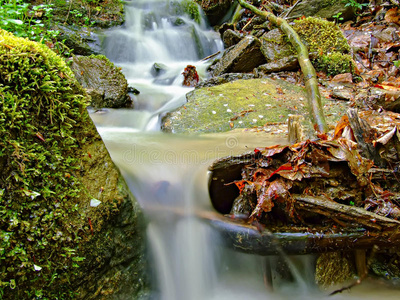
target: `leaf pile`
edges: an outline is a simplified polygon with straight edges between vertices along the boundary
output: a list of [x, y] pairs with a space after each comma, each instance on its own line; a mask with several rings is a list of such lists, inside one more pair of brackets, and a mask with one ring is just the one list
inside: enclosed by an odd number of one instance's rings
[[[362, 223], [347, 217], [343, 220], [340, 210], [348, 206], [362, 208], [373, 213], [368, 215], [371, 222], [375, 222], [373, 214], [394, 219], [400, 219], [399, 196], [399, 184], [392, 176], [387, 183], [393, 187], [389, 192], [380, 187], [378, 181], [372, 181], [373, 176], [379, 173], [373, 162], [361, 156], [354, 142], [343, 137], [336, 140], [328, 141], [307, 141], [290, 146], [276, 146], [254, 149], [256, 157], [253, 163], [249, 164], [242, 168], [242, 179], [234, 182], [241, 194], [235, 199], [232, 210], [232, 214], [247, 214], [250, 222], [257, 221], [266, 224], [282, 225], [288, 223], [292, 224], [323, 225], [339, 224], [343, 226], [358, 226]], [[311, 209], [305, 209], [299, 204], [297, 198], [308, 197], [319, 199], [321, 207], [315, 206]], [[330, 215], [326, 209], [332, 203], [342, 204], [337, 211], [339, 213]]]

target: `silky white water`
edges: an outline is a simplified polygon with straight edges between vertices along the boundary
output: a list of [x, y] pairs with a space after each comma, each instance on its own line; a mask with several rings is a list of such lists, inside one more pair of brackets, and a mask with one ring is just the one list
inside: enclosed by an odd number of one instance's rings
[[[105, 109], [101, 111], [91, 111], [91, 115], [115, 163], [120, 169], [130, 188], [148, 217], [149, 223], [147, 230], [150, 248], [149, 258], [155, 283], [151, 299], [169, 300], [234, 299], [320, 299], [324, 294], [313, 285], [314, 260], [312, 256], [292, 257], [284, 256], [264, 257], [235, 252], [220, 245], [218, 235], [201, 216], [207, 213], [216, 213], [211, 206], [207, 188], [208, 178], [207, 168], [216, 158], [243, 153], [256, 147], [285, 143], [285, 140], [272, 140], [259, 133], [235, 131], [227, 133], [188, 136], [160, 133], [160, 115], [179, 107], [186, 102], [185, 95], [192, 89], [181, 86], [183, 78], [181, 74], [188, 64], [195, 65], [202, 79], [206, 79], [207, 63], [199, 61], [205, 57], [223, 49], [219, 36], [204, 23], [198, 24], [186, 16], [170, 15], [173, 1], [159, 0], [133, 0], [126, 5], [126, 22], [124, 26], [109, 31], [104, 42], [104, 54], [122, 69], [130, 85], [138, 89], [141, 95], [133, 96], [135, 109]], [[337, 299], [376, 299], [376, 293], [364, 288], [361, 292], [356, 289], [330, 298]], [[282, 278], [279, 269], [282, 260], [286, 263], [294, 280], [289, 281]], [[166, 72], [158, 77], [151, 75], [154, 63], [166, 65]], [[374, 286], [385, 299], [395, 299], [391, 291]]]

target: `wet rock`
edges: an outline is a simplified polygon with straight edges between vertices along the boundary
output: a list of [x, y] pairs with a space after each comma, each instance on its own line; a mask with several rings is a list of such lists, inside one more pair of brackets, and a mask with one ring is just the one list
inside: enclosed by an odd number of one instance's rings
[[[298, 33], [301, 39], [308, 49], [311, 59], [316, 70], [324, 72], [333, 75], [354, 71], [354, 66], [351, 56], [344, 54], [351, 50], [339, 27], [333, 23], [322, 19], [309, 17], [301, 20], [297, 20], [293, 26], [294, 30]], [[259, 71], [264, 73], [282, 71], [298, 70], [297, 54], [286, 36], [278, 29], [274, 29], [262, 35], [260, 39], [262, 45], [261, 50], [266, 59], [266, 65], [262, 67]]]
[[128, 93], [131, 93], [135, 95], [139, 95], [140, 93], [141, 92], [137, 89], [133, 87], [129, 86], [128, 85], [128, 90], [127, 88]]
[[[2, 278], [13, 278], [18, 284], [18, 288], [8, 285], [2, 285], [0, 299], [26, 299], [36, 294], [39, 298], [54, 299], [60, 298], [67, 299], [137, 299], [148, 291], [149, 282], [147, 273], [145, 241], [144, 237], [145, 225], [141, 209], [135, 198], [131, 195], [122, 176], [114, 164], [86, 109], [87, 95], [64, 60], [44, 45], [14, 36], [0, 29], [1, 40], [0, 47], [0, 78], [8, 78], [10, 70], [15, 68], [38, 84], [35, 93], [25, 92], [23, 76], [5, 82], [1, 93], [7, 97], [12, 94], [17, 100], [12, 111], [23, 114], [28, 104], [32, 112], [18, 124], [20, 130], [11, 137], [24, 150], [34, 143], [35, 148], [29, 148], [29, 167], [32, 171], [24, 173], [24, 184], [36, 192], [35, 197], [15, 196], [13, 189], [20, 191], [22, 187], [0, 179], [0, 199], [3, 209], [2, 214], [12, 214], [31, 227], [20, 228], [22, 235], [18, 234], [19, 226], [12, 227], [1, 225], [1, 235], [11, 233], [15, 244], [2, 244], [4, 254], [1, 263]], [[13, 150], [4, 146], [0, 158], [0, 166], [5, 178], [19, 172], [12, 162]], [[2, 131], [12, 132], [10, 122], [2, 122]], [[4, 118], [9, 118], [10, 114], [6, 107], [0, 109]], [[9, 199], [17, 204], [11, 208], [3, 206]], [[17, 255], [11, 250], [16, 244], [21, 250]], [[25, 203], [29, 198], [30, 207], [16, 203]], [[11, 53], [6, 45], [14, 45]], [[21, 268], [21, 257], [26, 267]], [[24, 259], [35, 256], [35, 260]], [[41, 245], [46, 240], [46, 246]]]
[[59, 24], [63, 24], [67, 26], [78, 24], [82, 26], [88, 26], [100, 28], [109, 28], [115, 26], [122, 25], [124, 21], [124, 5], [121, 1], [115, 0], [103, 1], [96, 3], [96, 9], [93, 8], [92, 3], [89, 3], [82, 0], [73, 1], [63, 0], [59, 0], [56, 5], [53, 6], [52, 17], [55, 22]]
[[227, 14], [234, 3], [234, 1], [232, 0], [205, 0], [201, 1], [201, 6], [211, 26], [218, 25], [226, 14]]
[[331, 91], [331, 97], [334, 98], [341, 100], [345, 100], [347, 101], [354, 100], [354, 87], [350, 84], [343, 83], [337, 82], [333, 82], [331, 81], [328, 85], [328, 87]]
[[332, 16], [337, 15], [339, 12], [344, 21], [352, 19], [355, 15], [352, 6], [345, 6], [346, 3], [341, 1], [321, 0], [303, 0], [298, 3], [290, 12], [286, 17], [293, 19], [300, 18], [304, 16], [309, 17], [307, 16], [319, 17], [324, 18], [329, 20], [333, 20]]
[[227, 49], [218, 63], [214, 65], [212, 70], [213, 76], [217, 76], [226, 73], [248, 72], [252, 72], [254, 68], [264, 63], [265, 63], [265, 58], [260, 49], [261, 43], [258, 39], [251, 36], [247, 36], [241, 40], [238, 44], [229, 49]]
[[394, 90], [388, 90], [377, 88], [370, 88], [359, 91], [355, 97], [355, 103], [357, 107], [363, 108], [367, 107], [371, 107], [375, 109], [383, 109], [395, 112], [400, 112], [400, 91]]
[[222, 36], [222, 37], [225, 49], [235, 45], [241, 41], [242, 37], [238, 32], [231, 29], [229, 29], [225, 31], [224, 32]]
[[86, 57], [84, 56], [76, 56], [71, 59], [72, 61], [70, 67], [79, 83], [83, 86], [92, 97], [90, 105], [96, 108], [122, 108], [131, 107], [132, 101], [128, 94], [128, 85], [126, 79], [120, 70], [116, 67], [103, 55]]
[[75, 55], [82, 55], [101, 54], [101, 46], [100, 42], [99, 37], [96, 33], [86, 27], [80, 27], [72, 25], [69, 26], [57, 24], [58, 25], [54, 25], [52, 29], [60, 32], [61, 33], [57, 36], [57, 40], [64, 43], [68, 48], [72, 50]]
[[152, 67], [151, 68], [150, 72], [153, 77], [157, 77], [166, 73], [167, 71], [167, 66], [165, 64], [159, 63], [154, 63]]
[[394, 249], [389, 249], [376, 254], [372, 258], [370, 264], [370, 269], [373, 274], [384, 279], [389, 280], [395, 280], [399, 285], [400, 281], [400, 253]]
[[332, 94], [332, 98], [337, 98], [335, 99], [350, 101], [354, 99], [354, 97], [353, 88], [349, 87], [341, 86], [337, 86], [333, 88]]
[[268, 63], [262, 65], [257, 68], [257, 72], [266, 74], [268, 73], [284, 71], [290, 71], [299, 69], [299, 63], [297, 57], [293, 55], [287, 57], [285, 57], [276, 61], [272, 61]]
[[209, 87], [222, 84], [233, 81], [241, 79], [254, 79], [255, 75], [254, 74], [242, 73], [226, 73], [228, 74], [223, 74], [219, 76], [212, 77], [209, 79], [205, 81], [200, 82], [196, 87], [196, 88]]
[[83, 162], [81, 175], [87, 188], [87, 192], [99, 199], [102, 203], [97, 207], [86, 207], [90, 213], [90, 217], [94, 232], [91, 238], [81, 246], [82, 255], [86, 258], [77, 273], [74, 285], [79, 295], [76, 299], [95, 299], [101, 294], [103, 299], [124, 299], [135, 298], [148, 292], [149, 279], [146, 261], [145, 233], [145, 222], [140, 206], [130, 192], [122, 176], [112, 161], [102, 140], [92, 124], [86, 124], [93, 128], [93, 137], [82, 147], [82, 153], [91, 153], [91, 158]]
[[325, 253], [321, 254], [317, 260], [316, 269], [315, 279], [317, 284], [324, 289], [328, 289], [333, 286], [338, 284], [343, 283], [354, 278], [356, 274], [356, 269], [352, 257], [348, 253], [342, 252], [333, 252], [329, 253]]
[[289, 47], [289, 42], [284, 36], [280, 29], [276, 28], [263, 34], [260, 39], [261, 43], [261, 50], [265, 57], [268, 62], [275, 61], [283, 58], [289, 55], [293, 55], [293, 51]]

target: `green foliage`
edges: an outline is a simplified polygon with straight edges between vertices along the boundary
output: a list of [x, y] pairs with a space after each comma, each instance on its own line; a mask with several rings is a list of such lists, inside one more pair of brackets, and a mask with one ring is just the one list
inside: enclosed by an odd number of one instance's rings
[[348, 6], [352, 7], [355, 11], [364, 9], [362, 8], [365, 7], [366, 7], [370, 4], [366, 3], [359, 3], [359, 1], [355, 0], [342, 0], [343, 3], [345, 3], [345, 7], [349, 7]]
[[333, 22], [318, 18], [309, 17], [301, 20], [296, 20], [293, 27], [299, 35], [307, 47], [310, 53], [313, 53], [317, 56], [313, 60], [314, 65], [317, 70], [326, 72], [327, 74], [334, 75], [341, 73], [354, 72], [354, 63], [350, 55], [346, 54], [350, 52], [350, 47], [338, 25]]
[[51, 18], [52, 8], [52, 4], [44, 4], [31, 6], [30, 3], [23, 0], [6, 0], [4, 1], [0, 0], [0, 28], [12, 32], [15, 36], [28, 38], [35, 41], [51, 41], [58, 35], [58, 31], [46, 30], [45, 22]]
[[80, 169], [79, 162], [74, 153], [80, 146], [84, 137], [84, 130], [76, 125], [82, 121], [86, 105], [83, 91], [74, 78], [73, 74], [62, 59], [44, 45], [14, 36], [0, 28], [0, 167], [2, 171], [0, 175], [0, 293], [8, 294], [9, 299], [51, 299], [70, 298], [68, 288], [60, 290], [59, 294], [51, 293], [53, 284], [68, 285], [67, 271], [75, 268], [81, 259], [76, 250], [82, 237], [79, 230], [72, 225], [71, 218], [83, 218], [78, 212], [77, 199], [82, 193], [82, 186], [75, 175]]
[[332, 17], [335, 21], [335, 23], [338, 23], [344, 20], [344, 18], [340, 16], [343, 14], [340, 12], [338, 12], [338, 13], [332, 16]]

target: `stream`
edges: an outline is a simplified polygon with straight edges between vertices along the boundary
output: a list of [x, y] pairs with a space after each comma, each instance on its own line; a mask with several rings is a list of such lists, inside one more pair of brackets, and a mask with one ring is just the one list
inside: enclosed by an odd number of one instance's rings
[[[222, 299], [319, 299], [325, 295], [314, 284], [315, 259], [312, 255], [292, 256], [281, 255], [264, 257], [237, 252], [222, 246], [219, 234], [200, 216], [216, 214], [211, 204], [208, 193], [208, 167], [216, 158], [243, 153], [256, 147], [286, 143], [285, 140], [266, 138], [261, 134], [238, 131], [216, 134], [188, 135], [169, 134], [160, 132], [160, 120], [162, 115], [184, 104], [186, 100], [185, 96], [192, 88], [182, 87], [182, 72], [187, 65], [195, 65], [202, 80], [207, 78], [206, 70], [208, 65], [200, 59], [223, 49], [219, 34], [213, 31], [204, 21], [199, 25], [186, 16], [169, 15], [171, 2], [163, 0], [136, 0], [126, 3], [126, 24], [122, 27], [108, 31], [104, 44], [104, 54], [117, 65], [121, 67], [130, 85], [139, 90], [140, 94], [133, 97], [135, 109], [106, 109], [99, 111], [91, 111], [91, 116], [108, 149], [113, 160], [120, 169], [132, 192], [142, 207], [149, 220], [147, 231], [150, 248], [149, 258], [155, 283], [151, 299], [172, 300]], [[386, 299], [397, 299], [395, 292], [369, 282], [330, 299], [376, 299], [377, 295]], [[152, 69], [155, 63], [165, 66], [166, 72], [156, 77]], [[291, 280], [285, 280], [279, 270], [283, 264], [288, 266]]]

